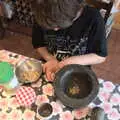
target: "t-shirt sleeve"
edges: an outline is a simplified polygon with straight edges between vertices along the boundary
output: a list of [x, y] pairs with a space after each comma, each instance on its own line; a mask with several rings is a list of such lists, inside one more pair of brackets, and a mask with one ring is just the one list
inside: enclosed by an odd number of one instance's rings
[[40, 26], [35, 24], [34, 26], [33, 24], [32, 33], [32, 44], [35, 49], [39, 48], [40, 47], [45, 47], [44, 35], [44, 31], [43, 30]]
[[89, 38], [88, 47], [88, 53], [94, 53], [100, 56], [105, 57], [107, 56], [107, 43], [106, 36], [105, 25], [104, 20], [100, 14], [99, 12], [96, 16], [96, 19], [92, 27], [91, 33]]

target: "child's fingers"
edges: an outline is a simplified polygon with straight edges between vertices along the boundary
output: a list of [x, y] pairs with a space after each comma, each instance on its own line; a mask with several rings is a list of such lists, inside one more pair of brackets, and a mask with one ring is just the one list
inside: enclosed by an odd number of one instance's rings
[[46, 77], [48, 81], [54, 81], [55, 75], [54, 73], [48, 70], [46, 72]]
[[46, 69], [46, 65], [44, 63], [42, 67], [43, 67], [43, 71], [45, 74]]
[[50, 81], [52, 80], [51, 75], [52, 73], [49, 71], [47, 71], [46, 74], [47, 80]]
[[51, 79], [53, 82], [55, 78], [55, 74], [53, 72], [51, 75]]

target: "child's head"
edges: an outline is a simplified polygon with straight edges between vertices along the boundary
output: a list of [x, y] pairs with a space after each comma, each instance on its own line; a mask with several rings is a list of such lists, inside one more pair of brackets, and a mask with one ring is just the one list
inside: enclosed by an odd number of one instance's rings
[[49, 29], [60, 28], [65, 28], [70, 26], [71, 24], [72, 26], [73, 20], [76, 16], [78, 11], [83, 7], [83, 6], [81, 1], [83, 0], [34, 0], [32, 4], [33, 11], [35, 15], [36, 20], [38, 23], [39, 24], [44, 27]]

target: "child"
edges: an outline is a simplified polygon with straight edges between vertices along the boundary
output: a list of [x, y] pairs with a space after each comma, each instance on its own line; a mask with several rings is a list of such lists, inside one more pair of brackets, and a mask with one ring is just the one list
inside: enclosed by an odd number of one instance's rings
[[35, 0], [32, 4], [33, 11], [36, 19], [37, 24], [33, 26], [32, 43], [34, 47], [42, 58], [47, 62], [43, 65], [43, 69], [46, 74], [48, 80], [53, 80], [54, 78], [54, 73], [61, 68], [66, 65], [71, 64], [90, 65], [97, 64], [104, 62], [106, 58], [107, 54], [107, 47], [105, 31], [104, 21], [98, 10], [94, 8], [88, 6], [84, 4], [83, 0]]

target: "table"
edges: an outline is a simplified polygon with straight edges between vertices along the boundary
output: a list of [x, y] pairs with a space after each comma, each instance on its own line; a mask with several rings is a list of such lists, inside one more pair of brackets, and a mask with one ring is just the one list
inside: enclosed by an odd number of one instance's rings
[[[54, 89], [52, 83], [48, 82], [47, 79], [41, 79], [43, 78], [42, 76], [37, 83], [31, 84], [29, 87], [33, 88], [35, 91], [37, 96], [34, 105], [33, 103], [31, 108], [26, 108], [22, 107], [18, 104], [14, 95], [12, 96], [7, 95], [1, 88], [0, 91], [0, 120], [38, 120], [36, 117], [36, 110], [40, 103], [44, 103], [46, 102], [51, 104], [53, 108], [53, 112], [51, 118], [50, 116], [49, 120], [70, 120], [79, 119], [80, 117], [80, 110], [73, 110], [66, 107], [54, 96]], [[97, 79], [99, 80], [100, 88], [97, 98], [88, 106], [92, 108], [97, 106], [103, 108], [106, 114], [105, 115], [106, 120], [120, 120], [120, 85], [118, 84], [113, 84], [113, 83], [109, 81], [105, 81], [101, 79]], [[18, 63], [23, 60], [27, 59], [27, 57], [5, 50], [0, 50], [0, 61], [5, 61], [10, 63], [15, 66]], [[90, 120], [89, 115], [85, 118], [81, 120]], [[41, 120], [43, 120], [42, 117]]]

